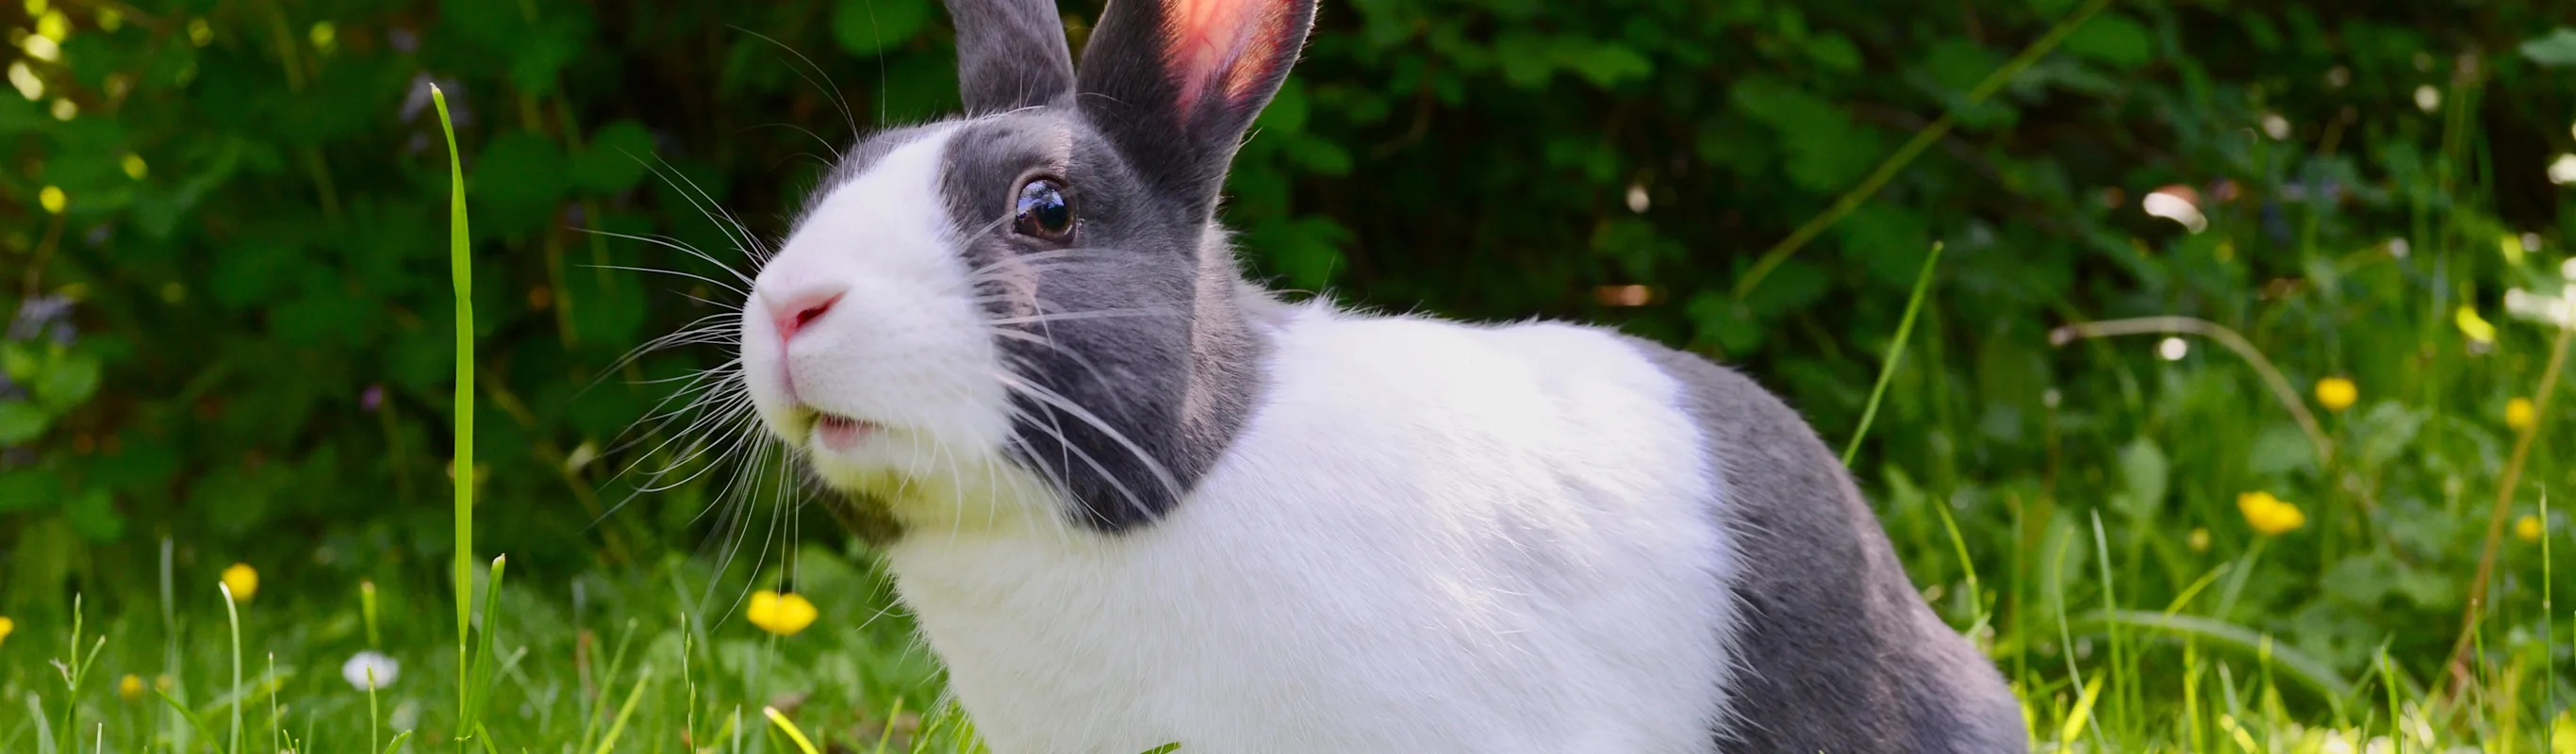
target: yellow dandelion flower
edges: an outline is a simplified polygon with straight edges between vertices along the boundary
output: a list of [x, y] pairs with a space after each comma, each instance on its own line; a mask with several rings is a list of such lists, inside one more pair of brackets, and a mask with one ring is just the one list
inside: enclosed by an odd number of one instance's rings
[[2190, 549], [2195, 552], [2206, 552], [2211, 544], [2211, 535], [2205, 527], [2196, 527], [2188, 533], [2187, 542]]
[[326, 49], [331, 48], [336, 40], [336, 27], [332, 22], [325, 21], [314, 24], [309, 30], [308, 35], [309, 40], [316, 49]]
[[48, 214], [61, 214], [67, 206], [67, 196], [58, 186], [46, 185], [39, 191], [39, 204]]
[[2314, 389], [2316, 398], [2321, 405], [2329, 411], [2339, 412], [2348, 408], [2356, 402], [2358, 395], [2356, 383], [2346, 378], [2340, 377], [2328, 377], [2318, 381]]
[[148, 167], [145, 161], [137, 154], [129, 152], [121, 160], [121, 166], [124, 172], [131, 178], [135, 180], [141, 180], [148, 175]]
[[2269, 536], [2282, 534], [2302, 527], [2305, 522], [2305, 516], [2296, 505], [2282, 501], [2269, 492], [2255, 491], [2240, 494], [2238, 501], [2240, 511], [2252, 528], [2261, 534]]
[[36, 35], [58, 42], [67, 39], [71, 33], [71, 26], [66, 15], [60, 9], [50, 9], [38, 15], [36, 25]]
[[132, 674], [127, 674], [119, 681], [119, 696], [128, 702], [140, 701], [145, 690], [145, 684], [139, 676]]
[[2546, 526], [2542, 520], [2536, 516], [2526, 514], [2517, 520], [2514, 527], [2516, 536], [2526, 542], [2537, 542], [2546, 534]]
[[5, 643], [6, 638], [14, 631], [14, 621], [6, 617], [0, 617], [0, 643]]
[[2492, 343], [2496, 338], [2496, 328], [2481, 316], [2474, 306], [2464, 305], [2455, 312], [2455, 323], [2464, 335], [2476, 343]]
[[2527, 398], [2516, 397], [2509, 400], [2504, 411], [2504, 422], [2510, 428], [2516, 430], [2524, 430], [2532, 427], [2537, 418], [2535, 404]]
[[813, 623], [819, 615], [815, 606], [801, 594], [791, 593], [782, 594], [768, 590], [761, 590], [752, 595], [746, 613], [747, 620], [758, 627], [777, 636], [788, 636], [798, 633]]
[[222, 571], [221, 577], [222, 583], [229, 588], [233, 599], [237, 601], [248, 601], [254, 597], [259, 587], [259, 578], [257, 572], [250, 566], [245, 563], [236, 563]]

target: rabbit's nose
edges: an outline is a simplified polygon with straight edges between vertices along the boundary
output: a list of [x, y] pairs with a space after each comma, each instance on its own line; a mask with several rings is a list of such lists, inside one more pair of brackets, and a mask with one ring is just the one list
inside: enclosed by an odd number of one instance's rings
[[766, 308], [776, 326], [781, 343], [790, 340], [807, 325], [826, 314], [848, 290], [845, 285], [831, 284], [790, 291], [767, 299]]

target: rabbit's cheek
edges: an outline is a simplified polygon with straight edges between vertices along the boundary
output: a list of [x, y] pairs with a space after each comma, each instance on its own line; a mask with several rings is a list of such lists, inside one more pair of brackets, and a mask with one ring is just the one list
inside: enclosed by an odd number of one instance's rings
[[1009, 407], [984, 315], [975, 303], [946, 208], [938, 202], [938, 169], [947, 131], [924, 136], [893, 150], [827, 192], [759, 274], [741, 320], [741, 378], [770, 433], [805, 452], [829, 482], [887, 470], [915, 459], [915, 446], [977, 457], [994, 453], [1007, 439]]

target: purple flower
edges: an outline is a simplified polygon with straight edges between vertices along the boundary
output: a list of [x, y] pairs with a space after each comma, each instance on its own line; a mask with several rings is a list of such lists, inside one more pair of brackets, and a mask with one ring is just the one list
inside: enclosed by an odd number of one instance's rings
[[362, 391], [360, 398], [362, 410], [368, 412], [374, 412], [381, 406], [384, 394], [382, 384], [371, 384]]
[[67, 319], [73, 303], [69, 298], [58, 296], [40, 296], [24, 300], [7, 330], [7, 337], [12, 340], [32, 340], [49, 333], [58, 340], [63, 339], [64, 333], [53, 326], [60, 322], [67, 328]]
[[399, 111], [401, 118], [408, 123], [432, 109], [434, 104], [431, 93], [433, 84], [446, 95], [450, 113], [454, 125], [462, 129], [473, 121], [471, 111], [465, 104], [464, 89], [456, 81], [434, 77], [425, 71], [414, 74], [404, 102]]

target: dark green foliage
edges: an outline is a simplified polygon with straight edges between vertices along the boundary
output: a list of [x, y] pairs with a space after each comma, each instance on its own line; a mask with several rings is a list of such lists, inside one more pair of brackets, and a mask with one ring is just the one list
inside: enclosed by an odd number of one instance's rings
[[[1934, 507], [1949, 505], [1996, 603], [1998, 637], [2017, 651], [2059, 652], [2041, 593], [2102, 607], [2085, 582], [2116, 574], [2127, 606], [2155, 607], [2256, 540], [2233, 510], [2238, 491], [2269, 489], [2307, 509], [2310, 526], [2263, 552], [2259, 578], [2221, 581], [2191, 612], [2275, 631], [2353, 677], [2383, 642], [2414, 674], [2429, 675], [2452, 639], [2495, 479], [2513, 440], [2493, 418], [2538, 377], [2549, 334], [2503, 314], [2506, 287], [2555, 291], [2575, 201], [2544, 170], [2576, 137], [2576, 33], [2559, 1], [2313, 3], [2148, 0], [2114, 3], [1981, 103], [1968, 92], [2080, 5], [2074, 0], [1893, 4], [1855, 0], [1345, 0], [1325, 3], [1310, 51], [1239, 157], [1225, 211], [1254, 270], [1279, 285], [1371, 305], [1493, 319], [1538, 315], [1603, 322], [1735, 362], [1788, 396], [1835, 446], [1848, 438], [1927, 251], [1946, 243], [1935, 287], [1857, 466], [1920, 582], [1957, 588], [1963, 572]], [[755, 242], [773, 242], [835, 151], [860, 131], [956, 110], [949, 29], [934, 0], [730, 3], [530, 0], [185, 0], [125, 6], [72, 2], [5, 23], [15, 40], [52, 28], [59, 60], [9, 48], [43, 96], [0, 95], [0, 302], [20, 313], [6, 344], [0, 403], [0, 607], [53, 612], [78, 588], [123, 612], [155, 592], [154, 543], [173, 535], [187, 570], [249, 560], [281, 585], [434, 578], [447, 550], [452, 313], [443, 254], [446, 170], [425, 84], [437, 79], [455, 104], [473, 211], [481, 369], [479, 551], [508, 554], [537, 583], [735, 543], [741, 513], [707, 510], [740, 471], [690, 472], [687, 437], [637, 424], [690, 373], [728, 358], [721, 344], [619, 357], [721, 307], [730, 273], [668, 247], [579, 230], [661, 237], [747, 267], [725, 210]], [[2323, 459], [2246, 367], [2205, 341], [2181, 364], [2153, 360], [2150, 339], [2049, 344], [2058, 323], [2147, 314], [2195, 315], [2244, 331], [2302, 390], [2324, 375], [2354, 377], [2364, 401], [2326, 419], [2339, 453]], [[1733, 292], [1754, 259], [1860, 182], [1912, 135], [1947, 114], [1958, 127], [1740, 298]], [[2143, 195], [2183, 185], [2209, 218], [2205, 234], [2140, 212]], [[2088, 573], [2081, 523], [2098, 510], [2118, 574]], [[2467, 303], [2504, 329], [2497, 345], [2471, 347], [2451, 321]], [[2559, 443], [2542, 442], [2528, 485], [2574, 482]], [[676, 489], [638, 496], [633, 472], [678, 462]], [[2536, 594], [2536, 568], [2512, 567], [2507, 594]], [[1065, 6], [1077, 45], [1098, 3]], [[2527, 233], [2540, 248], [2498, 255], [2499, 240]], [[2078, 583], [2067, 591], [2022, 586], [2021, 575]], [[2079, 546], [2059, 564], [2037, 564], [2070, 535]], [[1941, 601], [1962, 623], [1981, 606]]]

